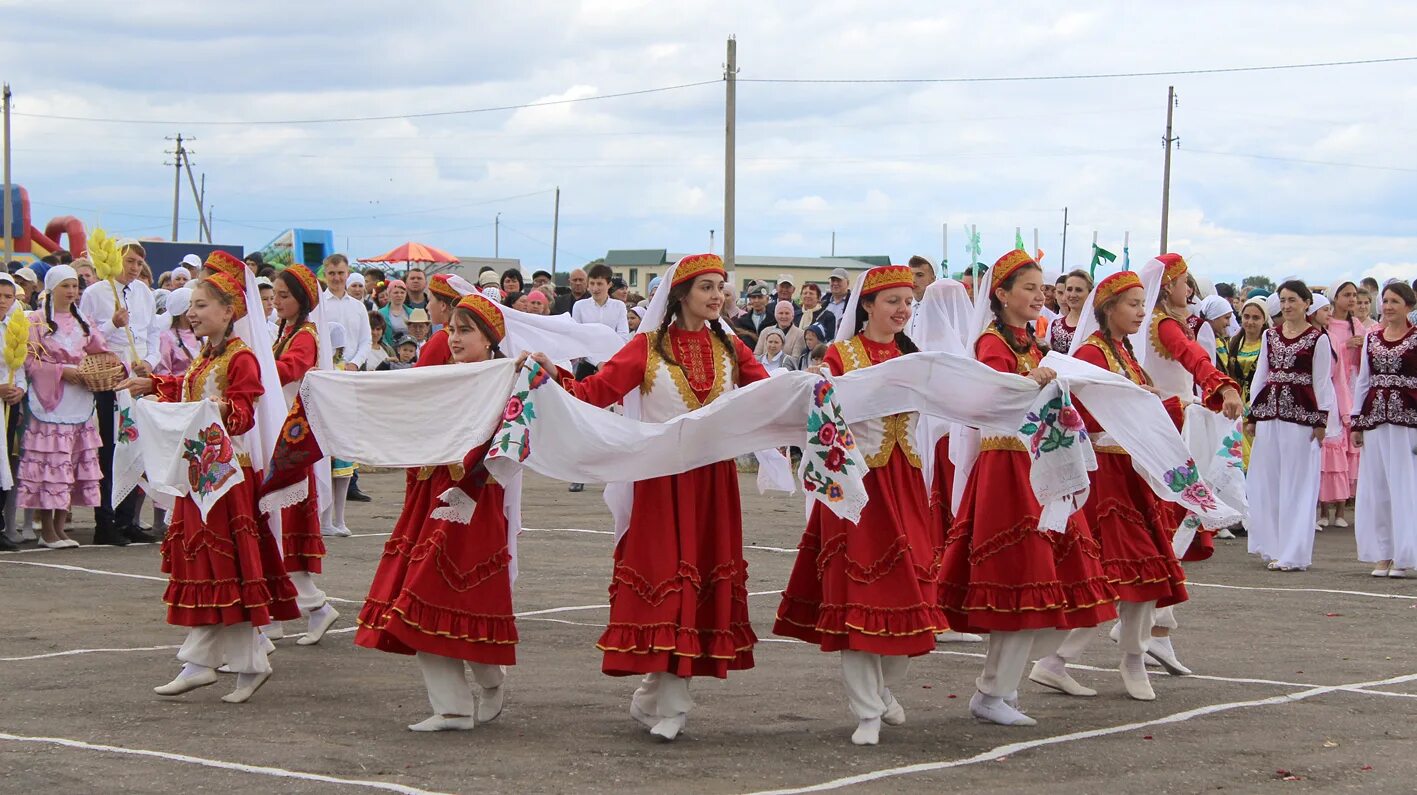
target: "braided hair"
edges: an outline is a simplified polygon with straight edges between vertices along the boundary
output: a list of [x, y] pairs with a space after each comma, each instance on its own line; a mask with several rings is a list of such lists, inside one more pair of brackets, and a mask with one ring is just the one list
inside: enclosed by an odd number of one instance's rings
[[[864, 295], [859, 299], [856, 311], [855, 323], [858, 335], [864, 330], [869, 316], [866, 310], [866, 306], [875, 302], [876, 294]], [[918, 352], [919, 348], [904, 331], [894, 333], [894, 341], [902, 355]]]
[[1041, 272], [1041, 267], [1031, 263], [1019, 267], [1002, 282], [990, 291], [989, 298], [990, 306], [994, 319], [991, 325], [1007, 343], [1015, 355], [1023, 355], [1029, 353], [1034, 346], [1031, 336], [1020, 341], [1010, 329], [1005, 321], [1003, 305], [997, 295], [996, 289], [1010, 290], [1025, 271], [1032, 270]]
[[[274, 353], [277, 357], [284, 353], [293, 339], [295, 333], [301, 329], [308, 320], [309, 315], [312, 310], [311, 300], [303, 286], [295, 275], [287, 269], [277, 273], [277, 277], [296, 300], [299, 308], [296, 318], [292, 321], [281, 320], [278, 327], [276, 348]], [[287, 328], [292, 329], [288, 337]]]
[[[680, 315], [683, 299], [691, 290], [696, 280], [691, 280], [671, 287], [663, 317], [658, 328], [654, 344], [656, 353], [665, 361], [676, 366], [681, 366], [672, 355], [672, 346], [667, 344], [668, 331], [671, 325]], [[704, 322], [724, 346], [735, 369], [738, 365], [738, 356], [736, 347], [726, 332], [722, 323], [717, 319], [711, 319]]]
[[[90, 328], [88, 324], [80, 314], [77, 301], [70, 303], [69, 311], [83, 331], [86, 338], [90, 332]], [[51, 335], [58, 332], [57, 324], [53, 318], [52, 301], [46, 299], [45, 304], [45, 314], [46, 324]]]

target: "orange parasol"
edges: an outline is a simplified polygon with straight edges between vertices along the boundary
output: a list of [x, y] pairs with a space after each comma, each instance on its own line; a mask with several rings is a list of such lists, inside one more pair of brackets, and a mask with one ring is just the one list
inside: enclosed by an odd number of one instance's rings
[[458, 258], [439, 249], [416, 242], [408, 242], [390, 251], [375, 257], [358, 259], [362, 263], [402, 264], [408, 267], [415, 263], [432, 264], [456, 264], [460, 262]]

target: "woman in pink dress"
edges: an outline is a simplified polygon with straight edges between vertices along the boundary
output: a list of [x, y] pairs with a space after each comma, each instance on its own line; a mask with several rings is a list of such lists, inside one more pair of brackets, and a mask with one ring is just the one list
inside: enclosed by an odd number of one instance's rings
[[1352, 387], [1356, 381], [1362, 357], [1366, 326], [1360, 323], [1358, 312], [1358, 289], [1354, 281], [1344, 280], [1333, 286], [1328, 293], [1331, 304], [1330, 315], [1322, 328], [1327, 331], [1336, 360], [1332, 375], [1344, 431], [1341, 435], [1324, 441], [1320, 501], [1324, 508], [1318, 523], [1321, 528], [1332, 526], [1346, 529], [1349, 525], [1343, 513], [1344, 503], [1355, 495], [1358, 467], [1358, 449], [1352, 445], [1350, 429], [1351, 415], [1357, 407], [1351, 407]]

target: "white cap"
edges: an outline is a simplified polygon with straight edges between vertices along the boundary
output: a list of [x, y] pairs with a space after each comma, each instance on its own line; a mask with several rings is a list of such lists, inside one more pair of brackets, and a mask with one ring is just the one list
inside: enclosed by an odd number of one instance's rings
[[203, 261], [197, 254], [188, 254], [183, 257], [181, 263], [192, 271], [200, 271], [203, 266]]
[[779, 274], [776, 281], [778, 285], [785, 283], [795, 286], [795, 280], [791, 274]]

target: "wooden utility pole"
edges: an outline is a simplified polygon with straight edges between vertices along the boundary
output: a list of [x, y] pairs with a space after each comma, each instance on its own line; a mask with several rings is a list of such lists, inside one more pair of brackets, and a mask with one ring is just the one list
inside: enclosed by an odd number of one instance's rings
[[1061, 272], [1066, 273], [1066, 252], [1068, 220], [1068, 207], [1063, 207], [1063, 227], [1062, 246], [1060, 266]]
[[556, 273], [559, 224], [559, 203], [560, 191], [558, 185], [555, 190], [555, 198], [553, 214], [553, 238], [552, 247], [551, 270], [553, 279]]
[[202, 187], [200, 191], [190, 166], [190, 159], [184, 150], [181, 157], [197, 207], [197, 211], [199, 222], [198, 236], [200, 242], [204, 234], [210, 243], [210, 234], [207, 224], [206, 212], [203, 205], [204, 195], [204, 174]]
[[1169, 196], [1171, 173], [1171, 159], [1172, 145], [1179, 142], [1179, 138], [1173, 136], [1173, 112], [1177, 102], [1173, 85], [1168, 90], [1167, 112], [1165, 136], [1163, 140], [1164, 148], [1164, 164], [1162, 206], [1160, 234], [1160, 253], [1166, 253], [1167, 249], [1169, 217]]
[[183, 138], [180, 131], [175, 139], [176, 144], [174, 154], [174, 191], [172, 229], [171, 239], [174, 243], [178, 240], [179, 232], [180, 206], [180, 188], [185, 152], [183, 148]]
[[736, 38], [730, 37], [727, 41], [727, 59], [725, 69], [726, 95], [725, 146], [725, 182], [723, 254], [725, 269], [731, 273], [735, 270], [735, 185], [736, 75], [738, 71], [736, 55]]
[[4, 262], [0, 263], [0, 267], [7, 266], [13, 257], [13, 251], [12, 224], [13, 205], [11, 171], [11, 146], [10, 123], [11, 90], [8, 83], [4, 83], [2, 91], [3, 97], [3, 212]]

